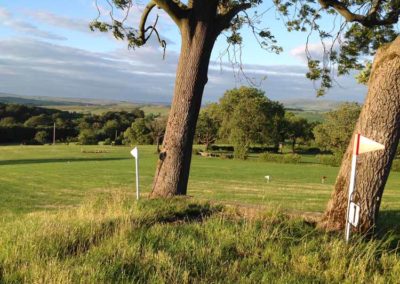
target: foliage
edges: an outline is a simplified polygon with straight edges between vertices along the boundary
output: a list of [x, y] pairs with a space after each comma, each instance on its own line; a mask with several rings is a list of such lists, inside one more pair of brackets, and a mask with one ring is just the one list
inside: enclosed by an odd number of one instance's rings
[[327, 113], [325, 117], [325, 121], [323, 123], [316, 126], [313, 131], [316, 143], [322, 148], [332, 150], [333, 152], [344, 153], [351, 139], [355, 125], [361, 111], [361, 107], [356, 103], [345, 103], [336, 110]]
[[[54, 123], [56, 124], [56, 131], [57, 141], [72, 141], [77, 139], [79, 132], [88, 129], [92, 130], [96, 132], [95, 138], [96, 142], [107, 138], [115, 140], [115, 133], [121, 133], [126, 130], [137, 117], [144, 117], [144, 112], [138, 109], [134, 109], [129, 112], [124, 111], [106, 112], [100, 115], [90, 114], [83, 114], [31, 106], [27, 106], [12, 104], [4, 104], [0, 103], [0, 125], [3, 135], [0, 136], [0, 143], [24, 143], [35, 140], [35, 133], [46, 130], [49, 134], [49, 129], [52, 128]], [[117, 135], [117, 142], [121, 140], [120, 135]], [[91, 145], [95, 141], [90, 141]]]
[[[162, 143], [165, 134], [168, 118], [168, 116], [160, 116], [148, 115], [146, 118], [146, 126], [149, 131], [150, 131], [150, 135], [152, 139], [152, 142], [158, 146]], [[159, 150], [161, 149], [157, 148], [157, 152], [161, 151]]]
[[264, 153], [259, 156], [259, 160], [265, 162], [285, 163], [296, 164], [300, 163], [302, 158], [301, 157], [300, 155], [296, 154], [278, 154], [268, 153]]
[[49, 136], [47, 131], [46, 131], [40, 130], [42, 131], [38, 131], [35, 135], [34, 141], [35, 139], [38, 143], [43, 144], [47, 143], [48, 141]]
[[[381, 1], [359, 0], [344, 1], [340, 0], [312, 0], [305, 2], [298, 0], [279, 0], [274, 1], [280, 12], [286, 20], [287, 27], [289, 31], [295, 30], [309, 33], [308, 40], [313, 32], [317, 33], [321, 39], [324, 54], [322, 58], [314, 58], [307, 49], [307, 53], [309, 72], [306, 76], [312, 80], [320, 80], [321, 84], [318, 94], [323, 95], [332, 85], [332, 78], [336, 73], [339, 75], [348, 74], [351, 69], [361, 70], [366, 67], [367, 72], [363, 72], [359, 77], [363, 83], [369, 79], [368, 64], [363, 64], [358, 60], [363, 56], [373, 56], [377, 49], [393, 41], [400, 33], [395, 24], [399, 22], [400, 10], [400, 2], [396, 0]], [[344, 20], [340, 26], [336, 26], [336, 18], [339, 14]], [[326, 25], [324, 21], [332, 19], [333, 29]]]
[[13, 117], [5, 117], [0, 120], [0, 127], [11, 127], [16, 125], [17, 123], [16, 119]]
[[79, 134], [78, 137], [78, 142], [82, 145], [93, 145], [98, 143], [97, 135], [95, 131], [92, 129], [82, 129]]
[[30, 117], [29, 119], [25, 121], [24, 125], [27, 127], [31, 127], [50, 126], [51, 124], [51, 120], [44, 114], [40, 114], [42, 115], [34, 116]]
[[197, 141], [201, 144], [205, 144], [207, 151], [211, 145], [211, 144], [215, 142], [218, 136], [218, 130], [220, 126], [220, 122], [218, 118], [214, 116], [212, 112], [213, 105], [207, 107], [202, 111], [200, 113], [197, 123], [196, 129], [196, 133]]
[[225, 138], [234, 145], [235, 151], [235, 157], [245, 159], [250, 144], [255, 143], [259, 143], [263, 144], [270, 143], [275, 143], [280, 140], [279, 134], [279, 130], [274, 131], [279, 123], [284, 117], [284, 108], [280, 103], [271, 101], [265, 96], [263, 91], [254, 88], [244, 87], [227, 91], [220, 100], [220, 110], [221, 126], [219, 130], [220, 137]]
[[320, 164], [332, 166], [336, 167], [340, 166], [342, 159], [342, 155], [338, 153], [336, 153], [332, 155], [317, 155], [316, 157]]
[[129, 144], [132, 145], [137, 144], [141, 145], [146, 144], [152, 144], [152, 138], [150, 134], [150, 131], [146, 124], [146, 119], [142, 118], [138, 118], [140, 119], [136, 119], [132, 124], [131, 127], [127, 129], [124, 133], [124, 138], [125, 144]]
[[315, 124], [311, 124], [304, 118], [299, 117], [290, 112], [286, 112], [288, 113], [285, 113], [285, 123], [284, 136], [292, 141], [292, 151], [294, 154], [295, 150], [295, 146], [298, 139], [303, 139], [303, 141], [307, 141], [312, 139], [313, 138], [312, 129], [314, 128]]

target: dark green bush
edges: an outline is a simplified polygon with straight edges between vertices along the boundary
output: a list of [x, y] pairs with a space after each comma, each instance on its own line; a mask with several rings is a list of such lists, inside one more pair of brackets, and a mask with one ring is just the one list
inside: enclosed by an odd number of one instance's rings
[[260, 160], [266, 162], [286, 163], [291, 163], [296, 164], [301, 162], [301, 156], [297, 154], [283, 154], [285, 155], [280, 154], [264, 153], [259, 156], [259, 158]]

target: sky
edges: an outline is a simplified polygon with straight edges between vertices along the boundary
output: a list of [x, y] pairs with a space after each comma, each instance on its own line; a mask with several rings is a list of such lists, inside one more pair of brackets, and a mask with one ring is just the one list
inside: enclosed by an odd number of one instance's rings
[[[167, 15], [161, 10], [156, 11], [160, 19], [158, 27], [162, 38], [167, 41], [166, 59], [155, 38], [151, 39], [146, 46], [132, 50], [128, 50], [126, 42], [114, 39], [111, 34], [90, 31], [89, 24], [98, 15], [94, 0], [0, 0], [0, 92], [28, 96], [44, 96], [120, 100], [141, 103], [170, 103], [172, 98], [176, 67], [179, 55], [180, 43], [179, 32]], [[287, 33], [282, 20], [272, 7], [271, 1], [267, 1], [258, 8], [258, 12], [266, 11], [261, 24], [272, 31], [284, 51], [280, 55], [273, 54], [261, 49], [257, 42], [248, 30], [243, 30], [244, 44], [242, 55], [244, 74], [253, 81], [254, 85], [264, 90], [268, 97], [275, 100], [316, 99], [315, 85], [304, 77], [307, 71], [305, 53], [306, 33]], [[220, 58], [226, 48], [226, 39], [221, 35], [214, 48], [209, 69], [209, 80], [204, 92], [203, 103], [217, 101], [227, 89], [249, 84], [245, 77], [232, 70], [232, 66], [226, 56]], [[367, 88], [356, 83], [353, 73], [347, 76], [337, 78], [337, 83], [322, 100], [354, 101], [363, 102]], [[133, 27], [137, 27], [143, 6], [147, 2], [141, 2], [131, 9], [127, 22]], [[309, 47], [312, 54], [318, 58], [323, 53], [317, 36], [311, 36]], [[99, 0], [99, 6], [102, 13], [107, 14], [109, 10], [106, 1]], [[320, 24], [330, 27], [339, 25], [330, 18]], [[122, 17], [117, 10], [116, 15]], [[154, 14], [150, 20], [156, 19]]]

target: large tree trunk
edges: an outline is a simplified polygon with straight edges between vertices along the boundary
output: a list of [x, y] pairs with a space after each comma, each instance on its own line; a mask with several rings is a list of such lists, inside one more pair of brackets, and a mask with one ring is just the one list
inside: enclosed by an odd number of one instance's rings
[[[379, 210], [384, 189], [396, 151], [399, 142], [400, 132], [400, 36], [394, 42], [380, 49], [376, 54], [369, 82], [369, 88], [367, 97], [354, 131], [385, 145], [385, 150], [360, 155], [357, 163], [356, 186], [357, 198], [361, 208], [360, 222], [356, 231], [364, 233], [370, 232], [374, 227]], [[320, 225], [327, 230], [344, 230], [346, 217], [353, 142], [351, 141], [344, 156], [332, 196]]]
[[200, 108], [204, 88], [207, 81], [208, 68], [212, 49], [217, 36], [216, 32], [212, 24], [212, 19], [207, 19], [207, 11], [204, 12], [203, 18], [189, 19], [183, 23], [181, 27], [182, 41], [181, 51], [177, 70], [174, 95], [162, 148], [157, 165], [151, 197], [167, 197], [186, 194], [192, 153], [192, 148], [196, 124]]

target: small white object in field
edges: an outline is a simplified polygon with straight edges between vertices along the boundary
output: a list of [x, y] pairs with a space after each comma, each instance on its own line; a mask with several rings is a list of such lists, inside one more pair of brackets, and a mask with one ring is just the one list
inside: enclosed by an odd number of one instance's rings
[[268, 175], [266, 175], [265, 178], [267, 181], [268, 183], [270, 180], [270, 176]]

